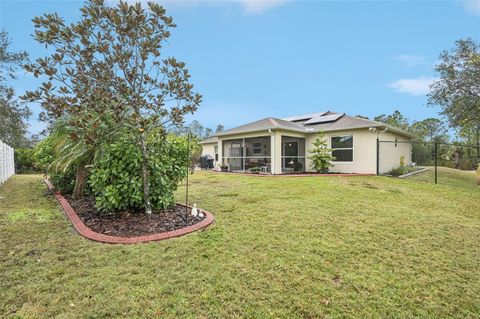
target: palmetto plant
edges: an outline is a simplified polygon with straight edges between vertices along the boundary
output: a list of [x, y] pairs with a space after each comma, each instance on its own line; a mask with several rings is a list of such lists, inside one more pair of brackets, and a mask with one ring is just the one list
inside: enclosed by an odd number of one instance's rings
[[83, 128], [71, 124], [73, 120], [67, 117], [60, 118], [53, 124], [51, 133], [54, 143], [56, 156], [48, 167], [48, 171], [64, 173], [71, 168], [74, 167], [76, 171], [76, 177], [75, 186], [73, 194], [76, 198], [83, 197], [85, 189], [89, 167], [99, 155], [103, 147], [114, 139], [119, 130], [115, 128], [114, 124], [109, 117], [106, 112], [102, 116], [93, 114], [88, 119]]

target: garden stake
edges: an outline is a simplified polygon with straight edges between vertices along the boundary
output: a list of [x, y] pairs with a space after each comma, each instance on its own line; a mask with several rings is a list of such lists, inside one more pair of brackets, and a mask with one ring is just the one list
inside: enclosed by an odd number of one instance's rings
[[187, 226], [188, 222], [188, 189], [189, 185], [188, 178], [189, 174], [190, 154], [189, 155], [190, 149], [190, 131], [187, 131], [187, 159], [186, 164], [187, 162], [186, 179], [186, 187], [185, 206], [185, 223]]

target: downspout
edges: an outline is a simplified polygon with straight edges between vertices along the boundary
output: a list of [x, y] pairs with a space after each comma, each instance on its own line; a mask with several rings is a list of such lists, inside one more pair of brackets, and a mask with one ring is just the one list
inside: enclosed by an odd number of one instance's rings
[[271, 174], [274, 174], [275, 172], [275, 133], [270, 129], [268, 129], [269, 134], [270, 132], [271, 138], [271, 142], [272, 146], [271, 147]]
[[385, 133], [388, 131], [388, 127], [384, 127], [386, 128], [382, 131], [378, 131], [377, 129], [376, 149], [376, 175], [379, 176], [380, 174], [380, 135], [381, 133]]

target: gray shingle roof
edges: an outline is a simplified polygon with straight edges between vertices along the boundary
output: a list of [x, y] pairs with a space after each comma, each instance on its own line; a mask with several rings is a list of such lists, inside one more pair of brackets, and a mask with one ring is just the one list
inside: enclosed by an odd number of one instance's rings
[[218, 138], [217, 136], [213, 136], [211, 137], [210, 137], [199, 142], [199, 144], [205, 144], [214, 143], [218, 142]]
[[227, 130], [217, 134], [219, 136], [235, 134], [250, 132], [262, 131], [270, 129], [283, 129], [287, 130], [300, 132], [305, 133], [305, 129], [302, 125], [291, 122], [285, 120], [269, 117], [263, 119], [240, 126]]
[[[343, 115], [334, 121], [324, 123], [305, 125], [305, 121], [296, 122], [292, 122], [286, 119], [281, 119], [270, 117], [266, 118], [230, 129], [217, 134], [217, 136], [204, 140], [199, 143], [204, 144], [218, 142], [218, 136], [222, 136], [236, 134], [263, 131], [271, 129], [280, 129], [304, 133], [315, 133], [321, 131], [327, 132], [330, 131], [337, 131], [353, 129], [370, 128], [370, 127], [379, 128], [388, 128], [391, 132], [411, 137], [415, 136], [411, 133], [401, 129], [387, 125], [383, 123], [347, 115]], [[324, 112], [307, 115], [289, 117], [292, 121], [303, 120], [310, 115], [314, 116], [320, 114], [336, 115], [341, 113], [327, 112]]]

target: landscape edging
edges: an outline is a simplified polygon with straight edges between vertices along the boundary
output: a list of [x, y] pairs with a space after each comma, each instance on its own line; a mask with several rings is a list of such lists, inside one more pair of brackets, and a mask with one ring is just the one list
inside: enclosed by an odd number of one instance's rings
[[[110, 236], [95, 232], [86, 226], [69, 203], [60, 193], [55, 191], [52, 183], [47, 178], [44, 181], [50, 191], [52, 191], [54, 195], [62, 207], [65, 214], [72, 224], [74, 228], [81, 236], [94, 241], [113, 244], [130, 244], [164, 240], [185, 235], [205, 228], [212, 224], [214, 220], [214, 216], [209, 212], [202, 209], [202, 210], [206, 215], [205, 219], [196, 224], [179, 229], [171, 231], [149, 235], [133, 237]], [[184, 206], [186, 205], [180, 204], [180, 205]]]
[[407, 178], [414, 175], [424, 172], [428, 170], [428, 168], [424, 168], [405, 174], [404, 174], [397, 177], [401, 179]]

